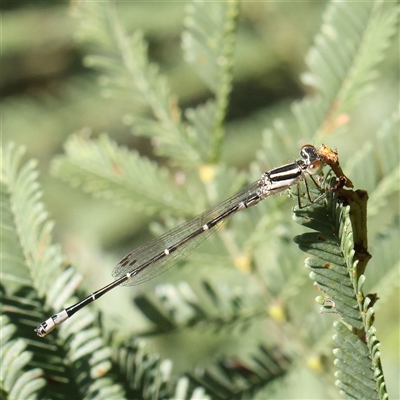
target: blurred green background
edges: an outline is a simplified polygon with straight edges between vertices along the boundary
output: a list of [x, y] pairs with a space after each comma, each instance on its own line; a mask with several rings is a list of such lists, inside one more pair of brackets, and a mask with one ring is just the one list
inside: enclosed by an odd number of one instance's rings
[[[52, 176], [50, 166], [53, 157], [63, 152], [63, 145], [68, 135], [84, 127], [91, 127], [93, 138], [105, 131], [121, 145], [137, 149], [142, 154], [155, 159], [150, 141], [131, 135], [131, 128], [124, 123], [124, 115], [129, 113], [131, 105], [105, 97], [96, 73], [83, 65], [84, 51], [74, 38], [78, 22], [70, 16], [75, 2], [10, 2], [2, 4], [2, 144], [12, 141], [27, 146], [26, 159], [34, 158], [39, 161], [40, 181], [43, 186], [43, 199], [52, 219], [56, 222], [54, 240], [61, 243], [68, 259], [86, 276], [84, 287], [88, 293], [109, 282], [111, 269], [125, 253], [150, 238], [148, 224], [155, 219], [104, 200], [96, 199]], [[326, 2], [276, 2], [243, 2], [241, 6], [236, 47], [233, 88], [226, 125], [227, 132], [222, 151], [222, 161], [238, 169], [247, 169], [261, 143], [263, 130], [272, 125], [275, 119], [290, 114], [290, 103], [312, 93], [300, 83], [299, 75], [306, 70], [305, 57], [321, 24]], [[159, 65], [182, 109], [204, 102], [211, 94], [183, 59], [180, 44], [186, 2], [131, 2], [118, 3], [118, 12], [128, 31], [142, 29], [149, 44], [149, 58]], [[384, 119], [388, 118], [399, 105], [399, 37], [398, 33], [379, 68], [380, 73], [375, 90], [362, 98], [353, 112], [347, 133], [326, 138], [325, 144], [338, 148], [343, 167], [350, 165], [354, 155], [366, 141], [371, 140]], [[382, 343], [382, 359], [390, 394], [399, 399], [398, 377], [399, 369], [399, 291], [376, 305], [378, 337]], [[153, 290], [155, 283], [138, 288], [115, 290], [100, 307], [110, 315], [134, 294]], [[164, 357], [173, 357], [174, 351], [182, 345], [182, 338], [171, 335], [170, 339], [153, 344]], [[226, 337], [204, 343], [204, 363], [216, 352], [223, 352]], [[370, 229], [372, 234], [379, 232], [379, 223], [393, 217], [383, 209], [380, 218], [373, 221]], [[136, 332], [147, 325], [145, 319], [138, 313], [131, 320]], [[309, 283], [304, 302], [312, 302], [316, 294]], [[391, 198], [387, 208], [392, 210], [399, 206], [398, 193]], [[176, 368], [185, 369], [187, 354], [182, 360], [174, 359]], [[194, 332], [189, 344], [197, 344], [202, 338]], [[372, 259], [368, 268], [379, 268]], [[177, 277], [167, 280], [181, 280], [179, 269]], [[275, 165], [264, 165], [265, 171]]]

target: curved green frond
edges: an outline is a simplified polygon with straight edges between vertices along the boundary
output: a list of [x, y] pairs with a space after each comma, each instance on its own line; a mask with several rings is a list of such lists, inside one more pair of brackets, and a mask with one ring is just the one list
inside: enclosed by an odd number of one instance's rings
[[188, 4], [185, 22], [186, 30], [182, 34], [182, 43], [185, 59], [195, 70], [207, 85], [216, 97], [214, 116], [209, 134], [213, 133], [214, 138], [209, 161], [214, 162], [218, 161], [221, 146], [224, 133], [223, 122], [225, 118], [231, 87], [236, 24], [239, 8], [239, 2], [235, 0], [228, 2], [214, 2], [210, 3], [194, 2]]
[[[322, 306], [321, 311], [325, 313], [338, 313], [343, 320], [334, 325], [338, 333], [334, 338], [339, 347], [334, 353], [337, 358], [335, 364], [339, 371], [335, 374], [338, 379], [336, 383], [345, 397], [352, 398], [378, 398], [385, 398], [386, 390], [379, 356], [373, 343], [378, 344], [375, 335], [375, 329], [372, 325], [374, 295], [364, 295], [362, 290], [366, 279], [364, 275], [366, 265], [371, 256], [368, 252], [366, 222], [366, 204], [368, 198], [365, 191], [338, 190], [336, 195], [331, 193], [332, 186], [327, 186], [328, 192], [325, 203], [316, 205], [306, 210], [295, 210], [294, 219], [300, 224], [317, 231], [296, 236], [294, 240], [302, 250], [315, 256], [306, 260], [306, 266], [311, 270], [310, 275], [315, 287], [325, 293], [317, 299]], [[338, 201], [347, 205], [338, 204]]]
[[175, 398], [180, 400], [201, 399], [207, 400], [211, 399], [205, 394], [205, 390], [199, 386], [195, 388], [189, 385], [189, 380], [185, 377], [181, 377], [175, 382], [172, 376], [172, 362], [167, 359], [161, 360], [159, 356], [151, 353], [144, 342], [136, 339], [132, 339], [119, 346], [115, 356], [115, 360], [119, 374], [124, 380], [127, 398], [132, 399], [139, 399], [147, 400], [169, 398]]
[[208, 157], [210, 156], [210, 149], [212, 148], [213, 138], [212, 132], [214, 132], [216, 124], [216, 105], [214, 101], [210, 100], [207, 103], [198, 105], [196, 108], [189, 108], [185, 110], [185, 116], [189, 122], [187, 126], [188, 135], [194, 137], [197, 144], [197, 149], [202, 156], [202, 160], [208, 161]]
[[21, 284], [27, 284], [33, 282], [39, 291], [39, 295], [43, 295], [48, 288], [48, 284], [55, 278], [59, 265], [63, 262], [63, 258], [58, 247], [53, 245], [49, 245], [50, 234], [52, 227], [52, 223], [47, 221], [47, 214], [40, 200], [42, 194], [36, 181], [38, 175], [36, 169], [36, 163], [32, 161], [20, 166], [24, 151], [22, 147], [16, 148], [11, 144], [4, 150], [2, 158], [2, 186], [4, 225], [3, 234], [8, 237], [8, 243], [13, 246], [3, 248], [2, 256], [4, 261], [3, 272], [5, 278]]
[[[2, 234], [6, 246], [2, 247], [2, 280], [4, 287], [2, 294], [2, 311], [9, 321], [4, 327], [8, 333], [2, 336], [3, 355], [7, 353], [9, 357], [2, 358], [3, 366], [2, 370], [7, 372], [4, 386], [10, 398], [63, 398], [67, 396], [75, 398], [98, 398], [109, 399], [110, 395], [120, 398], [124, 396], [120, 386], [113, 381], [110, 372], [111, 368], [110, 353], [101, 336], [99, 329], [93, 328], [93, 316], [88, 310], [77, 317], [74, 323], [66, 326], [59, 330], [59, 335], [41, 339], [36, 336], [34, 329], [40, 322], [71, 300], [71, 294], [76, 291], [80, 279], [71, 268], [64, 271], [62, 266], [64, 258], [59, 246], [53, 244], [51, 238], [52, 222], [47, 219], [47, 214], [41, 201], [41, 193], [37, 178], [36, 164], [32, 160], [22, 165], [23, 148], [9, 144], [2, 153], [2, 184], [1, 188], [3, 221]], [[97, 376], [96, 382], [90, 381]]]
[[315, 45], [310, 51], [306, 59], [310, 69], [309, 73], [303, 75], [303, 82], [312, 86], [332, 103], [337, 102], [334, 114], [338, 115], [344, 112], [362, 96], [366, 90], [371, 90], [370, 83], [377, 77], [376, 64], [383, 58], [383, 52], [388, 46], [390, 37], [394, 34], [398, 12], [398, 8], [394, 3], [389, 5], [382, 2], [332, 2], [325, 12], [320, 33], [315, 37]]
[[186, 30], [182, 34], [182, 44], [185, 60], [192, 66], [214, 94], [217, 94], [222, 76], [226, 70], [232, 68], [232, 61], [235, 23], [234, 20], [238, 14], [238, 2], [233, 1], [231, 2], [217, 2], [209, 4], [200, 2], [193, 2], [187, 5], [187, 13], [185, 21]]
[[[171, 94], [165, 77], [160, 74], [156, 65], [149, 62], [147, 55], [147, 45], [144, 40], [141, 32], [137, 31], [131, 37], [126, 33], [125, 29], [118, 16], [115, 5], [107, 2], [91, 3], [82, 2], [76, 9], [76, 14], [80, 21], [80, 29], [77, 35], [81, 41], [89, 45], [94, 53], [86, 58], [86, 65], [98, 69], [105, 74], [101, 81], [107, 88], [105, 92], [106, 96], [116, 96], [119, 100], [124, 99], [132, 104], [135, 110], [131, 115], [125, 116], [125, 121], [132, 125], [135, 134], [156, 138], [158, 143], [155, 149], [158, 155], [171, 157], [175, 163], [182, 163], [192, 165], [200, 162], [199, 154], [196, 150], [196, 144], [187, 132], [181, 121], [181, 113], [176, 100]], [[149, 107], [152, 113], [152, 118], [144, 115]]]
[[345, 168], [356, 186], [365, 188], [369, 194], [369, 203], [368, 214], [369, 218], [378, 216], [384, 210], [393, 218], [398, 218], [398, 211], [396, 207], [388, 207], [394, 196], [393, 195], [399, 192], [400, 166], [399, 157], [400, 147], [399, 128], [400, 130], [399, 117], [396, 112], [389, 119], [384, 120], [372, 141], [366, 141], [353, 155], [346, 164]]
[[32, 353], [26, 350], [28, 346], [25, 340], [21, 339], [13, 339], [16, 329], [14, 325], [10, 324], [7, 316], [1, 316], [0, 322], [1, 330], [0, 334], [1, 340], [1, 387], [4, 392], [2, 398], [11, 400], [28, 399], [34, 399], [38, 398], [38, 392], [47, 384], [43, 376], [43, 370], [39, 368], [28, 367], [32, 357]]
[[382, 176], [378, 183], [371, 192], [369, 203], [369, 215], [376, 215], [382, 208], [386, 206], [389, 196], [399, 191], [400, 171], [400, 163], [399, 159], [400, 149], [400, 140], [399, 136], [400, 126], [400, 119], [398, 114], [394, 114], [390, 119], [383, 121], [383, 122], [377, 134], [377, 140], [376, 147], [379, 157], [377, 161], [379, 171]]
[[192, 385], [201, 385], [211, 394], [213, 399], [236, 399], [257, 398], [257, 392], [262, 388], [279, 380], [284, 376], [291, 365], [291, 359], [277, 347], [268, 347], [262, 344], [257, 346], [257, 353], [249, 355], [245, 358], [225, 358], [217, 360], [213, 366], [209, 368], [199, 368], [192, 374], [188, 375]]
[[181, 215], [192, 215], [195, 199], [190, 193], [178, 187], [166, 169], [159, 168], [156, 163], [142, 157], [137, 152], [131, 152], [126, 148], [120, 147], [106, 135], [102, 135], [97, 139], [89, 140], [75, 134], [65, 143], [66, 155], [57, 157], [53, 163], [53, 171], [63, 179], [68, 181], [74, 186], [82, 186], [84, 190], [97, 196], [115, 200], [118, 204], [134, 205], [136, 209], [142, 210], [149, 214], [159, 213], [166, 209], [173, 209]]
[[399, 163], [400, 139], [398, 134], [400, 127], [399, 116], [396, 113], [382, 123], [375, 136], [375, 140], [365, 142], [346, 164], [346, 171], [351, 175], [356, 186], [365, 188], [370, 194], [369, 207], [369, 215], [377, 213], [381, 207], [385, 204], [385, 200], [394, 192], [399, 190], [396, 180], [398, 176], [400, 164]]
[[373, 2], [342, 2], [332, 1], [328, 6], [324, 15], [324, 22], [315, 40], [315, 44], [310, 50], [306, 60], [311, 70], [303, 75], [303, 82], [315, 88], [317, 92], [315, 96], [306, 98], [293, 104], [292, 108], [293, 118], [284, 120], [277, 120], [272, 128], [265, 131], [263, 144], [265, 151], [259, 155], [260, 159], [271, 165], [279, 165], [275, 159], [275, 149], [289, 152], [287, 156], [295, 152], [299, 142], [310, 141], [311, 137], [316, 142], [325, 141], [327, 136], [347, 125], [349, 121], [349, 113], [354, 105], [365, 93], [371, 89], [373, 83], [377, 78], [376, 66], [382, 59], [385, 50], [388, 46], [395, 31], [399, 9], [395, 3], [388, 3], [377, 0]]
[[380, 232], [374, 239], [371, 244], [371, 250], [373, 254], [379, 254], [379, 268], [372, 268], [369, 271], [368, 280], [366, 284], [370, 293], [379, 293], [380, 301], [377, 303], [375, 308], [378, 308], [385, 303], [392, 293], [399, 290], [400, 282], [400, 264], [398, 246], [400, 242], [400, 233], [399, 220], [397, 219], [394, 226], [390, 227], [383, 232]]
[[214, 286], [209, 281], [202, 281], [203, 292], [196, 293], [187, 282], [182, 282], [177, 285], [165, 284], [158, 286], [156, 293], [159, 301], [154, 302], [146, 295], [135, 296], [135, 304], [147, 318], [154, 324], [155, 328], [143, 333], [145, 336], [198, 327], [205, 329], [211, 328], [215, 332], [230, 329], [249, 329], [252, 320], [266, 314], [266, 308], [262, 305], [249, 304], [252, 297], [244, 293], [239, 294], [227, 285]]
[[371, 363], [370, 352], [366, 344], [350, 331], [346, 325], [340, 322], [336, 322], [334, 326], [337, 332], [333, 339], [338, 347], [333, 351], [336, 358], [335, 365], [339, 370], [335, 375], [339, 379], [336, 383], [340, 390], [342, 395], [346, 398], [354, 398], [377, 399], [377, 388], [376, 379]]

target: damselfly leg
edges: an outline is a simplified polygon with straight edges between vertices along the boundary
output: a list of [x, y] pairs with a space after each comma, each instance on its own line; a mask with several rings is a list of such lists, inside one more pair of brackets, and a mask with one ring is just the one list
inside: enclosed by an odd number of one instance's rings
[[[312, 197], [308, 182], [308, 178], [310, 178], [314, 184], [316, 189], [319, 191], [323, 190], [322, 189], [322, 183], [317, 182], [313, 175], [309, 175], [308, 176], [304, 178], [303, 183], [304, 181], [305, 193], [303, 196], [301, 193], [301, 182], [297, 182], [296, 189], [297, 187], [297, 191], [296, 195], [298, 203], [298, 209], [303, 209], [309, 206], [310, 205], [317, 203], [321, 200], [326, 196], [326, 192], [321, 193], [316, 197]], [[307, 204], [302, 204], [301, 199], [301, 198], [306, 196], [308, 200]]]

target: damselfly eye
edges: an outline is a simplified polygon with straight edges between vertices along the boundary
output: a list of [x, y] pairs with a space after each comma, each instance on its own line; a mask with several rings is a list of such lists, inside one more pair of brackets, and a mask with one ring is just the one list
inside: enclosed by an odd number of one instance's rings
[[301, 157], [306, 160], [310, 163], [314, 162], [312, 161], [319, 158], [318, 154], [314, 146], [310, 145], [305, 145], [301, 148], [300, 153]]

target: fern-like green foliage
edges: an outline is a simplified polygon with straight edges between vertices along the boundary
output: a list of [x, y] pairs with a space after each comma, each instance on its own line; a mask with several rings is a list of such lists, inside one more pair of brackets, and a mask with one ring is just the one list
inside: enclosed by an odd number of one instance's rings
[[[60, 246], [52, 238], [53, 223], [49, 219], [41, 198], [38, 175], [34, 161], [23, 161], [24, 148], [7, 143], [2, 154], [2, 288], [1, 396], [8, 399], [53, 398], [156, 399], [238, 399], [300, 396], [305, 372], [308, 380], [323, 386], [325, 397], [337, 398], [338, 388], [345, 398], [388, 398], [373, 314], [380, 309], [375, 292], [384, 300], [396, 289], [399, 229], [394, 223], [381, 222], [368, 239], [366, 230], [366, 215], [373, 218], [384, 210], [390, 221], [398, 217], [398, 209], [386, 206], [398, 195], [399, 155], [399, 118], [397, 113], [386, 119], [373, 137], [365, 137], [357, 152], [351, 149], [348, 164], [341, 158], [345, 172], [357, 186], [367, 190], [370, 198], [366, 214], [366, 192], [339, 189], [329, 174], [325, 184], [327, 195], [324, 201], [295, 211], [295, 220], [316, 232], [295, 236], [299, 247], [315, 256], [305, 262], [316, 287], [324, 293], [318, 299], [324, 316], [310, 310], [307, 282], [298, 250], [292, 245], [293, 230], [283, 196], [239, 213], [202, 248], [176, 268], [178, 275], [164, 275], [166, 283], [136, 294], [132, 302], [145, 318], [147, 327], [136, 328], [136, 319], [129, 303], [120, 304], [114, 308], [123, 309], [123, 318], [96, 312], [96, 306], [85, 308], [45, 338], [39, 340], [32, 331], [42, 321], [88, 294], [78, 289], [83, 277], [67, 264]], [[262, 169], [283, 164], [297, 156], [300, 142], [337, 141], [340, 157], [348, 144], [353, 109], [372, 89], [378, 78], [379, 64], [396, 28], [398, 8], [393, 2], [329, 2], [323, 16], [323, 22], [306, 59], [309, 70], [302, 78], [316, 92], [293, 104], [290, 112], [269, 126], [257, 153], [257, 163], [252, 164], [246, 174], [224, 165], [220, 155], [227, 135], [225, 122], [231, 90], [234, 83], [234, 46], [240, 33], [240, 9], [237, 1], [209, 3], [193, 1], [187, 7], [182, 34], [183, 56], [208, 89], [212, 98], [194, 107], [182, 110], [166, 76], [150, 58], [145, 33], [137, 30], [131, 35], [121, 18], [120, 3], [80, 2], [73, 8], [78, 23], [76, 37], [86, 52], [85, 65], [99, 72], [104, 95], [124, 105], [119, 116], [135, 136], [149, 138], [155, 157], [147, 157], [142, 152], [119, 145], [111, 133], [98, 136], [85, 128], [73, 134], [64, 142], [64, 154], [56, 156], [51, 165], [53, 174], [96, 197], [106, 198], [121, 207], [158, 217], [150, 230], [158, 236], [261, 176]], [[174, 349], [178, 370], [167, 357], [148, 345], [166, 343], [167, 350]], [[335, 375], [330, 358], [332, 353], [332, 317], [335, 319]], [[379, 261], [379, 269], [368, 268], [369, 251]], [[135, 318], [135, 329], [126, 322]], [[118, 333], [108, 327], [118, 325]], [[198, 335], [192, 343], [189, 335]]]
[[190, 327], [202, 326], [215, 331], [235, 329], [243, 331], [250, 326], [251, 320], [265, 314], [265, 310], [263, 306], [254, 307], [244, 293], [233, 293], [229, 287], [222, 288], [214, 287], [210, 282], [204, 281], [202, 285], [202, 291], [197, 293], [184, 281], [175, 286], [170, 284], [160, 285], [157, 290], [157, 301], [151, 300], [144, 295], [134, 297], [136, 304], [153, 324], [154, 328], [144, 334], [149, 335], [184, 330]]
[[[81, 314], [75, 327], [59, 331], [64, 343], [70, 337], [69, 346], [65, 347], [53, 337], [45, 341], [38, 340], [32, 333], [38, 319], [44, 318], [47, 313], [52, 312], [48, 304], [58, 307], [66, 301], [72, 301], [71, 293], [75, 291], [80, 279], [70, 267], [63, 271], [64, 258], [59, 247], [51, 242], [52, 223], [47, 218], [47, 214], [41, 201], [41, 193], [37, 180], [37, 173], [34, 162], [22, 163], [24, 149], [10, 144], [5, 149], [2, 155], [2, 207], [3, 225], [2, 280], [7, 289], [2, 291], [2, 300], [4, 319], [2, 341], [2, 371], [7, 372], [2, 377], [2, 386], [9, 399], [34, 398], [61, 398], [71, 396], [78, 398], [106, 398], [123, 396], [122, 388], [110, 377], [110, 353], [99, 335], [99, 330], [93, 327], [93, 317], [88, 313]], [[97, 382], [90, 382], [95, 376]]]
[[[370, 216], [379, 214], [385, 207], [390, 196], [398, 190], [398, 184], [400, 176], [400, 165], [398, 155], [400, 151], [400, 146], [398, 134], [400, 128], [399, 115], [395, 113], [391, 117], [384, 121], [377, 133], [374, 142], [366, 142], [349, 162], [345, 169], [359, 182], [361, 187], [368, 191], [370, 197], [368, 211]], [[375, 156], [373, 149], [374, 145], [378, 151]]]
[[[327, 8], [323, 16], [323, 23], [319, 32], [315, 37], [315, 43], [305, 58], [310, 70], [302, 75], [303, 82], [316, 90], [317, 96], [307, 97], [301, 101], [293, 104], [294, 119], [289, 121], [277, 121], [273, 130], [267, 130], [264, 139], [266, 143], [272, 143], [276, 149], [289, 142], [294, 151], [298, 139], [314, 137], [317, 142], [326, 140], [327, 136], [349, 123], [349, 113], [360, 98], [373, 88], [372, 82], [379, 76], [375, 66], [382, 59], [384, 51], [390, 43], [390, 39], [395, 32], [398, 14], [398, 9], [379, 2], [360, 3], [356, 2], [346, 2], [338, 3], [332, 2]], [[278, 162], [273, 156], [268, 155], [273, 163]]]
[[[199, 132], [197, 137], [213, 137], [213, 147], [208, 159], [212, 162], [217, 162], [220, 156], [220, 149], [224, 133], [223, 124], [227, 108], [231, 88], [235, 35], [236, 19], [238, 15], [239, 1], [217, 2], [209, 4], [194, 2], [188, 6], [188, 11], [186, 19], [186, 30], [181, 37], [186, 61], [191, 65], [204, 81], [215, 96], [215, 102], [207, 102], [208, 118], [204, 122], [200, 120], [202, 112], [202, 107], [190, 112], [194, 115], [198, 114], [198, 124], [191, 124], [197, 130], [203, 131], [204, 136]], [[206, 133], [213, 132], [213, 136]]]
[[[301, 249], [315, 256], [306, 260], [306, 264], [311, 271], [310, 276], [317, 288], [326, 294], [318, 300], [323, 304], [321, 312], [333, 312], [341, 315], [342, 321], [335, 324], [337, 332], [335, 340], [339, 348], [335, 350], [336, 359], [335, 364], [339, 369], [336, 375], [338, 379], [337, 383], [343, 395], [350, 398], [386, 398], [387, 394], [380, 362], [379, 344], [374, 334], [376, 329], [372, 326], [373, 300], [377, 295], [366, 296], [362, 290], [366, 279], [364, 273], [370, 255], [367, 249], [367, 232], [366, 225], [367, 193], [362, 191], [355, 192], [341, 189], [336, 196], [329, 194], [325, 205], [316, 205], [305, 212], [301, 210], [295, 211], [296, 220], [301, 224], [317, 231], [316, 233], [306, 233], [294, 239]], [[346, 208], [338, 204], [338, 200], [348, 204]]]
[[[98, 140], [88, 140], [83, 136], [74, 135], [65, 144], [66, 155], [55, 160], [53, 167], [59, 176], [69, 181], [74, 186], [82, 186], [85, 191], [101, 197], [117, 199], [118, 203], [126, 206], [133, 205], [150, 214], [158, 212], [164, 208], [175, 208], [183, 214], [190, 215], [195, 198], [186, 191], [180, 190], [174, 183], [173, 179], [167, 169], [159, 168], [156, 163], [149, 160], [118, 146], [105, 135], [100, 136]], [[161, 191], [164, 195], [160, 196]]]
[[141, 341], [134, 339], [130, 339], [116, 349], [115, 356], [115, 360], [118, 366], [118, 371], [119, 375], [125, 382], [126, 398], [130, 399], [134, 399], [138, 398], [143, 399], [166, 398], [172, 397], [179, 399], [194, 399], [209, 400], [210, 398], [205, 392], [204, 388], [198, 385], [191, 385], [187, 377], [182, 377], [174, 384], [174, 380], [171, 375], [172, 369], [172, 365], [171, 361], [167, 359], [161, 360], [157, 354], [151, 353], [145, 344]]
[[291, 364], [291, 360], [277, 348], [267, 348], [265, 345], [258, 346], [256, 355], [250, 355], [249, 360], [231, 359], [222, 359], [217, 361], [213, 369], [197, 371], [196, 375], [192, 374], [190, 378], [192, 384], [200, 384], [210, 391], [215, 399], [233, 399], [252, 398], [258, 391], [260, 387], [264, 387], [273, 382], [279, 382], [286, 373]]
[[[110, 92], [106, 95], [116, 95], [120, 100], [121, 91], [136, 109], [146, 108], [151, 112], [151, 116], [142, 116], [135, 114], [125, 117], [127, 121], [133, 125], [135, 134], [157, 138], [157, 154], [169, 157], [177, 162], [192, 165], [210, 159], [210, 148], [202, 142], [210, 143], [209, 134], [210, 128], [218, 133], [214, 141], [220, 144], [222, 137], [221, 131], [230, 89], [230, 71], [232, 64], [232, 49], [234, 21], [237, 14], [237, 2], [232, 2], [203, 8], [207, 15], [199, 16], [199, 6], [194, 3], [195, 10], [189, 11], [195, 18], [188, 17], [189, 28], [185, 37], [187, 57], [199, 65], [198, 71], [204, 80], [211, 86], [217, 97], [217, 104], [209, 103], [205, 110], [201, 107], [197, 110], [191, 110], [192, 118], [199, 122], [189, 128], [181, 120], [181, 113], [164, 77], [160, 75], [157, 66], [148, 62], [145, 43], [141, 33], [137, 32], [132, 36], [128, 36], [119, 20], [114, 7], [109, 4], [87, 5], [78, 9], [82, 20], [82, 28], [79, 32], [79, 38], [99, 54], [87, 57], [86, 62], [88, 66], [95, 67], [108, 73], [103, 82]], [[211, 18], [215, 18], [213, 30], [207, 32], [205, 27], [198, 27], [200, 21], [209, 25]], [[206, 49], [214, 49], [207, 54], [203, 54]], [[204, 110], [209, 118], [202, 118]], [[197, 45], [190, 44], [193, 40]], [[195, 40], [196, 33], [199, 37]]]
[[105, 71], [108, 75], [104, 78], [104, 82], [107, 86], [107, 96], [116, 96], [121, 100], [121, 95], [126, 96], [125, 100], [130, 101], [137, 111], [143, 108], [150, 110], [153, 118], [141, 117], [137, 119], [134, 113], [131, 117], [135, 128], [135, 134], [153, 137], [157, 137], [159, 142], [157, 146], [159, 155], [167, 156], [188, 163], [198, 159], [198, 153], [195, 149], [195, 144], [182, 124], [180, 112], [175, 98], [171, 96], [166, 80], [159, 72], [156, 66], [148, 61], [146, 52], [147, 47], [142, 34], [138, 32], [132, 36], [128, 36], [119, 20], [114, 7], [110, 4], [84, 4], [77, 9], [82, 22], [78, 35], [80, 40], [90, 45], [92, 51], [99, 53], [86, 58], [86, 65]]
[[315, 39], [315, 47], [312, 48], [307, 57], [310, 72], [303, 75], [304, 81], [312, 86], [334, 105], [334, 115], [330, 116], [332, 120], [350, 108], [366, 91], [371, 89], [370, 82], [376, 78], [377, 71], [375, 69], [376, 64], [382, 57], [382, 52], [388, 45], [388, 40], [394, 32], [397, 13], [390, 7], [385, 8], [379, 3], [371, 2], [367, 4], [357, 3], [350, 4], [346, 3], [329, 7], [324, 15], [324, 22], [320, 32]]
[[11, 338], [14, 336], [16, 329], [5, 316], [1, 316], [1, 336], [2, 340], [1, 345], [2, 360], [1, 365], [2, 375], [1, 386], [2, 398], [9, 398], [13, 399], [26, 398], [35, 398], [36, 393], [42, 389], [46, 383], [42, 377], [43, 371], [39, 368], [35, 368], [29, 365], [32, 359], [32, 353], [27, 350], [27, 344], [23, 339]]

